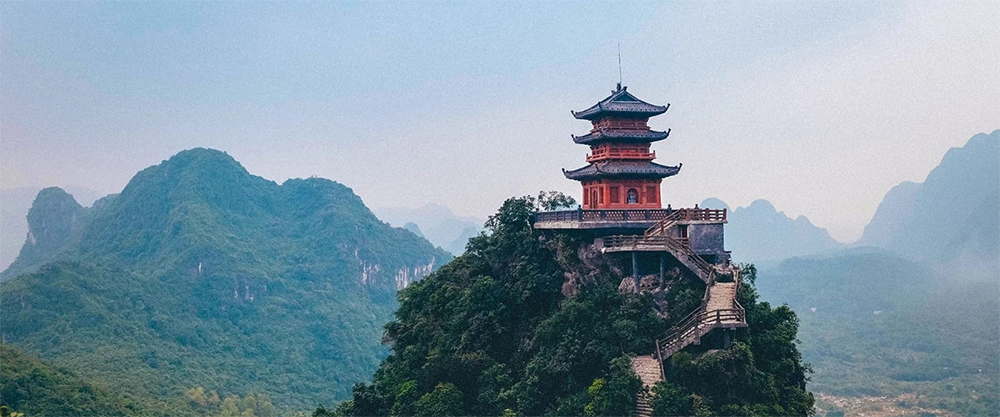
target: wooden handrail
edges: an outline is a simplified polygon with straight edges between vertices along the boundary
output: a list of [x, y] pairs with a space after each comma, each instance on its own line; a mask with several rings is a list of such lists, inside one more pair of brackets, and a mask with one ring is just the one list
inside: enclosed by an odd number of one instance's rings
[[665, 235], [644, 236], [636, 235], [616, 235], [603, 238], [603, 243], [605, 248], [623, 249], [637, 249], [641, 246], [653, 246], [665, 248], [676, 256], [681, 253], [687, 257], [695, 266], [697, 270], [692, 270], [698, 277], [707, 283], [714, 269], [709, 263], [705, 261], [691, 249], [689, 245], [682, 244], [672, 237]]
[[658, 353], [661, 357], [666, 356], [662, 352], [682, 341], [696, 330], [710, 325], [721, 324], [728, 322], [745, 323], [745, 312], [741, 309], [725, 309], [710, 311], [697, 310], [691, 315], [679, 324], [673, 327], [663, 336], [655, 339], [657, 346], [661, 349]]

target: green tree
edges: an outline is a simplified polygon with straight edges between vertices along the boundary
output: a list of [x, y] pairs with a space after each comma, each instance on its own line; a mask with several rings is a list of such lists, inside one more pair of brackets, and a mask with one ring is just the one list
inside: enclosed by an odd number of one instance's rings
[[557, 191], [540, 191], [534, 201], [535, 209], [546, 211], [575, 208], [577, 201], [572, 197]]
[[437, 384], [433, 391], [424, 395], [416, 402], [415, 406], [416, 416], [430, 417], [441, 416], [459, 416], [467, 414], [463, 411], [462, 400], [462, 393], [454, 384], [448, 383]]

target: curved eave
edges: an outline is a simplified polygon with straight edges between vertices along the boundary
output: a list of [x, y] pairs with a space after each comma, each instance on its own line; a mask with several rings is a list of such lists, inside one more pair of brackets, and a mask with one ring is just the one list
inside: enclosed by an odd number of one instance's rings
[[631, 143], [651, 143], [666, 139], [670, 135], [670, 130], [664, 132], [660, 131], [647, 130], [643, 131], [615, 129], [603, 129], [581, 136], [571, 136], [576, 144], [596, 144], [606, 142]]
[[571, 113], [576, 119], [594, 121], [606, 117], [637, 118], [650, 118], [665, 113], [669, 106], [658, 106], [647, 104], [643, 106], [624, 106], [613, 103], [614, 104], [603, 105], [599, 104], [585, 110], [579, 112], [571, 111]]
[[599, 179], [639, 179], [666, 178], [678, 174], [682, 165], [673, 167], [661, 165], [651, 162], [631, 163], [633, 162], [606, 162], [604, 163], [594, 163], [578, 169], [568, 171], [563, 169], [564, 176], [570, 180], [585, 181]]

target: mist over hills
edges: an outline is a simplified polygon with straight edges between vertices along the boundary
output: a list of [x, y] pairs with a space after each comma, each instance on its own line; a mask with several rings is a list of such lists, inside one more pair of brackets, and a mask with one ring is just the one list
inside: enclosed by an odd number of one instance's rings
[[[907, 394], [919, 400], [901, 401], [909, 407], [945, 410], [963, 415], [1000, 415], [1000, 365], [996, 360], [1000, 338], [996, 332], [977, 332], [975, 324], [995, 323], [1000, 314], [1000, 227], [996, 226], [1000, 210], [1000, 168], [1000, 131], [973, 136], [965, 146], [949, 150], [924, 183], [904, 182], [890, 190], [855, 248], [788, 259], [774, 266], [761, 268], [757, 284], [763, 298], [776, 303], [787, 303], [800, 315], [803, 358], [814, 366], [813, 387], [819, 392], [850, 396], [862, 395], [891, 398]], [[739, 224], [730, 223], [729, 230], [739, 230]]]
[[429, 204], [416, 208], [377, 208], [373, 210], [379, 218], [397, 227], [402, 227], [412, 231], [420, 231], [419, 235], [426, 238], [432, 243], [455, 255], [459, 255], [465, 251], [466, 244], [470, 238], [479, 234], [482, 230], [483, 221], [469, 217], [458, 216], [448, 207], [437, 204]]
[[760, 270], [757, 284], [762, 298], [777, 304], [787, 303], [798, 315], [801, 321], [799, 337], [804, 360], [813, 366], [811, 387], [818, 392], [844, 396], [865, 396], [894, 398], [906, 394], [916, 394], [899, 409], [914, 407], [948, 410], [963, 415], [997, 415], [1000, 411], [1000, 364], [996, 360], [1000, 337], [995, 331], [979, 332], [976, 323], [993, 323], [1000, 314], [1000, 282], [995, 278], [973, 282], [944, 276], [928, 267], [888, 252], [848, 250], [829, 256], [788, 259], [775, 267]]
[[989, 134], [981, 133], [974, 136], [962, 147], [950, 149], [936, 168], [930, 172], [923, 183], [904, 182], [889, 190], [858, 244], [881, 247], [918, 260], [939, 263], [958, 259], [996, 262], [1000, 249], [1000, 214], [1000, 129]]
[[103, 199], [90, 208], [83, 208], [64, 192], [53, 187], [40, 193], [28, 217], [31, 236], [16, 263], [4, 275], [7, 279], [0, 291], [0, 309], [4, 340], [78, 374], [106, 381], [114, 388], [167, 400], [180, 399], [185, 390], [198, 387], [230, 394], [266, 393], [283, 410], [304, 410], [348, 396], [351, 383], [368, 378], [387, 351], [380, 343], [382, 328], [396, 307], [395, 293], [450, 260], [451, 256], [406, 230], [391, 227], [377, 219], [348, 187], [323, 178], [292, 179], [280, 184], [249, 174], [239, 163], [220, 151], [194, 148], [138, 173], [120, 193]]
[[[86, 208], [60, 188], [40, 190], [27, 216], [26, 240], [17, 261], [0, 275], [0, 337], [26, 352], [90, 380], [107, 381], [112, 388], [175, 403], [184, 414], [183, 392], [196, 386], [229, 394], [267, 393], [281, 410], [304, 410], [348, 396], [352, 382], [367, 380], [388, 350], [380, 344], [381, 328], [396, 308], [395, 292], [450, 260], [451, 253], [461, 253], [468, 238], [480, 232], [480, 221], [459, 217], [443, 206], [376, 210], [380, 217], [403, 228], [393, 228], [376, 218], [350, 189], [327, 179], [295, 179], [279, 184], [249, 174], [238, 162], [222, 152], [195, 148], [138, 173], [120, 194], [109, 195]], [[764, 199], [730, 211], [725, 245], [737, 262], [755, 262], [761, 267], [757, 284], [762, 298], [777, 304], [787, 303], [800, 315], [803, 356], [814, 366], [813, 387], [822, 392], [844, 395], [894, 396], [916, 391], [927, 405], [967, 414], [1000, 414], [1000, 368], [995, 361], [998, 335], [969, 330], [969, 323], [990, 323], [999, 315], [1000, 237], [1000, 131], [973, 136], [964, 147], [951, 149], [923, 183], [904, 182], [889, 191], [858, 244], [840, 244], [802, 215], [793, 220]], [[706, 199], [701, 207], [729, 208], [722, 200]]]
[[[792, 219], [778, 210], [767, 200], [757, 199], [748, 206], [729, 210], [725, 241], [726, 249], [732, 251], [734, 260], [740, 262], [771, 263], [796, 256], [827, 253], [846, 247], [832, 238], [825, 229], [817, 227], [805, 216]], [[710, 198], [703, 201], [700, 206], [707, 208], [730, 208], [727, 204], [717, 198]]]

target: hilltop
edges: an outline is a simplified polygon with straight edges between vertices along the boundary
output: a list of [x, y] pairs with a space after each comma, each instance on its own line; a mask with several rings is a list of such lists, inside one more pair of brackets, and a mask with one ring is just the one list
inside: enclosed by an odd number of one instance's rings
[[[471, 239], [467, 252], [425, 279], [400, 292], [400, 306], [395, 319], [386, 326], [386, 340], [393, 352], [375, 373], [373, 382], [356, 384], [351, 400], [334, 410], [318, 409], [315, 416], [346, 415], [634, 415], [642, 384], [629, 365], [631, 356], [650, 354], [654, 348], [652, 338], [680, 322], [702, 299], [704, 284], [699, 280], [677, 280], [663, 298], [655, 301], [651, 293], [633, 294], [620, 292], [623, 266], [591, 245], [593, 240], [567, 232], [535, 230], [530, 222], [538, 202], [531, 197], [509, 199], [486, 223], [489, 232]], [[658, 383], [653, 400], [655, 415], [807, 415], [812, 408], [813, 398], [805, 389], [807, 371], [796, 348], [797, 318], [787, 307], [773, 307], [756, 299], [753, 267], [747, 267], [739, 299], [746, 312], [751, 331], [740, 334], [732, 349], [685, 352], [670, 357], [678, 377], [670, 383]], [[655, 303], [667, 305], [659, 314]]]
[[396, 306], [395, 293], [452, 259], [450, 255], [408, 231], [392, 227], [378, 220], [348, 187], [320, 178], [292, 179], [280, 184], [252, 175], [226, 153], [207, 149], [192, 149], [139, 172], [120, 193], [106, 197], [85, 210], [58, 188], [40, 192], [28, 218], [31, 235], [16, 262], [4, 274], [6, 281], [0, 291], [0, 317], [6, 341], [80, 375], [107, 381], [111, 387], [166, 400], [180, 399], [186, 390], [200, 387], [224, 395], [266, 393], [281, 410], [304, 410], [326, 401], [346, 398], [352, 382], [370, 375], [387, 351], [379, 345], [382, 325], [389, 320]]

